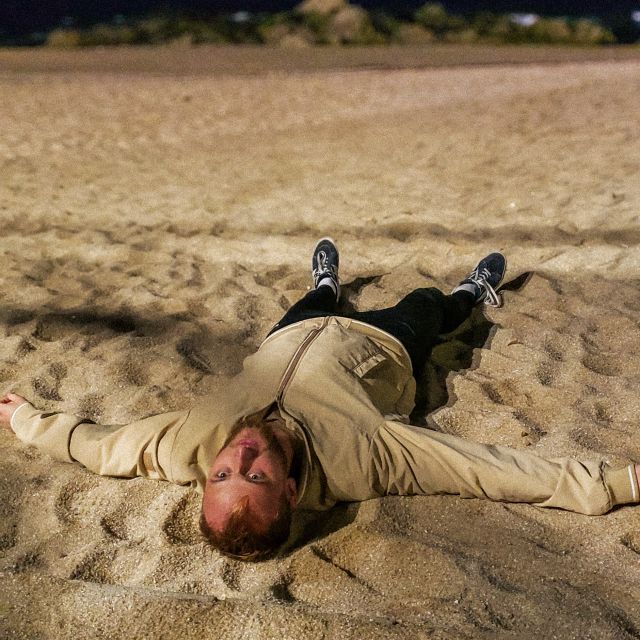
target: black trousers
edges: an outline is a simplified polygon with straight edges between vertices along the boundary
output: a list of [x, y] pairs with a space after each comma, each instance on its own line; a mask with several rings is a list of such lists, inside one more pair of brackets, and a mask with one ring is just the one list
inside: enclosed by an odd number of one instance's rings
[[407, 350], [411, 358], [414, 376], [418, 377], [422, 372], [432, 347], [437, 343], [438, 335], [452, 331], [468, 318], [475, 304], [474, 296], [470, 292], [460, 291], [448, 296], [435, 288], [422, 288], [414, 290], [393, 307], [377, 310], [337, 314], [337, 303], [333, 290], [327, 286], [322, 286], [309, 292], [288, 310], [281, 320], [271, 329], [270, 334], [295, 322], [316, 317], [339, 315], [367, 323], [383, 330], [397, 338]]

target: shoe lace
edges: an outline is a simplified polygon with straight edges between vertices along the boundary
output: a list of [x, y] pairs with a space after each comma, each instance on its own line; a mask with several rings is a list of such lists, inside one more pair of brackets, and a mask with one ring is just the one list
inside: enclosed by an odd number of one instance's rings
[[317, 267], [313, 271], [313, 275], [316, 280], [321, 276], [329, 276], [335, 278], [336, 274], [336, 270], [334, 265], [330, 264], [328, 255], [323, 251], [319, 251], [317, 255]]
[[492, 275], [488, 268], [483, 268], [483, 269], [474, 271], [469, 278], [471, 280], [484, 290], [485, 296], [484, 303], [488, 306], [498, 308], [502, 306], [502, 299], [500, 295], [487, 280]]

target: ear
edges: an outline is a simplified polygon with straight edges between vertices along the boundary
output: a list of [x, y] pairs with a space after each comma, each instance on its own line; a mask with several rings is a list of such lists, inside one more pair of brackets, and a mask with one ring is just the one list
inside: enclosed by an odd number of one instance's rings
[[294, 478], [290, 477], [286, 479], [285, 488], [285, 494], [290, 505], [292, 509], [295, 509], [297, 505], [297, 499], [298, 495], [296, 482]]

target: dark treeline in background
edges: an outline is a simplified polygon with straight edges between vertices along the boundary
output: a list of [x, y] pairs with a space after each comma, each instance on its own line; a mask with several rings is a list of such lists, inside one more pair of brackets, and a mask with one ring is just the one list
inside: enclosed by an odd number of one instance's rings
[[464, 0], [443, 0], [439, 3], [428, 3], [418, 0], [355, 0], [351, 5], [345, 0], [308, 0], [295, 2], [278, 0], [49, 0], [1, 0], [0, 5], [0, 45], [48, 45], [66, 47], [89, 45], [142, 44], [178, 41], [195, 44], [203, 42], [258, 43], [287, 46], [302, 46], [318, 44], [412, 44], [434, 41], [448, 42], [539, 43], [591, 45], [637, 43], [640, 39], [640, 0], [593, 1], [557, 0], [498, 0], [479, 2]]

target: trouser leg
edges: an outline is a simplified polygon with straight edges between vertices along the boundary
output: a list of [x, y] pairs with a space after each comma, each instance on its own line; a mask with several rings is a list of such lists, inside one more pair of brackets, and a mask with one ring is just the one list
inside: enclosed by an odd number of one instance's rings
[[321, 286], [316, 289], [311, 290], [300, 300], [291, 307], [282, 318], [270, 331], [269, 335], [274, 332], [296, 322], [316, 317], [321, 317], [336, 314], [337, 304], [336, 295], [330, 286]]
[[475, 299], [472, 293], [460, 291], [448, 296], [435, 288], [421, 288], [410, 293], [393, 307], [380, 310], [352, 313], [347, 316], [375, 326], [396, 337], [406, 348], [411, 358], [414, 375], [419, 376], [422, 372], [431, 349], [437, 341], [438, 335], [452, 331], [468, 318], [475, 304]]

